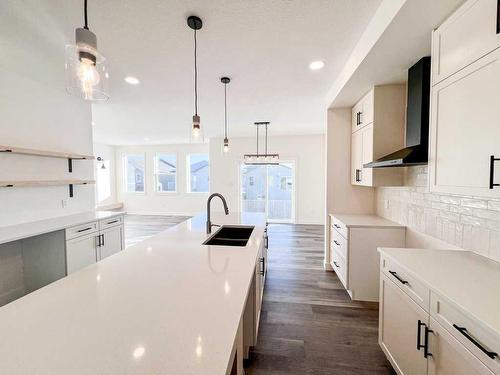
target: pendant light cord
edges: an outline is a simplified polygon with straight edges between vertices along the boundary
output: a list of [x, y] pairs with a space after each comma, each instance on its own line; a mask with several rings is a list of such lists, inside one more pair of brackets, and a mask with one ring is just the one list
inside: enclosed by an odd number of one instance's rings
[[84, 29], [85, 29], [89, 30], [88, 23], [87, 6], [87, 0], [84, 0]]
[[225, 83], [224, 86], [224, 111], [225, 135], [225, 139], [227, 139], [227, 83]]
[[195, 115], [198, 115], [197, 111], [198, 107], [198, 98], [197, 81], [198, 77], [197, 68], [197, 39], [196, 28], [194, 31], [194, 66], [195, 70], [194, 75], [194, 81], [195, 101]]

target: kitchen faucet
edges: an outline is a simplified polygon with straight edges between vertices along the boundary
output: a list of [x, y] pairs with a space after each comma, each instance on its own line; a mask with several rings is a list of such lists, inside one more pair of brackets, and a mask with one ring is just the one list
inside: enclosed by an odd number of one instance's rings
[[224, 208], [225, 214], [228, 215], [229, 213], [228, 207], [225, 198], [219, 193], [214, 193], [209, 196], [209, 197], [207, 201], [207, 213], [206, 232], [208, 235], [209, 233], [210, 235], [212, 226], [218, 226], [220, 225], [212, 224], [211, 221], [211, 200], [215, 197], [219, 197], [222, 201]]

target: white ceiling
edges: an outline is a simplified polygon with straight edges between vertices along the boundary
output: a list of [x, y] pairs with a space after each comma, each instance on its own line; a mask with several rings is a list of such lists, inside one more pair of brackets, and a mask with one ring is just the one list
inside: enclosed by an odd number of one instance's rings
[[[112, 144], [143, 144], [180, 143], [188, 141], [193, 111], [193, 32], [186, 24], [186, 17], [194, 13], [202, 18], [205, 26], [198, 32], [199, 60], [199, 112], [206, 138], [223, 135], [223, 86], [218, 78], [228, 75], [232, 80], [228, 87], [229, 137], [254, 135], [253, 121], [271, 120], [270, 135], [324, 133], [326, 112], [324, 102], [325, 96], [379, 4], [381, 0], [200, 0], [196, 1], [176, 0], [89, 0], [89, 27], [97, 34], [100, 51], [108, 58], [111, 74], [110, 88], [111, 100], [93, 105], [95, 141]], [[71, 14], [59, 14], [76, 22], [75, 26], [81, 26], [81, 1], [69, 0], [76, 5]], [[322, 71], [309, 71], [308, 65], [312, 60], [325, 60], [326, 66]], [[128, 85], [122, 79], [128, 75], [139, 77], [141, 84], [137, 86]], [[62, 10], [69, 11], [66, 5]]]

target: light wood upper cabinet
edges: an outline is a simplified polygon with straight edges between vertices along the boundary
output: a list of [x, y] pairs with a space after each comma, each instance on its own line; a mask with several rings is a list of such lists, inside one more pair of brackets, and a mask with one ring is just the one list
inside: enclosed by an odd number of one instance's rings
[[492, 161], [491, 157], [500, 158], [500, 107], [499, 103], [500, 93], [500, 48], [439, 83], [432, 88], [431, 122], [430, 137], [430, 191], [467, 195], [491, 197], [500, 197], [500, 187], [489, 185], [500, 183], [500, 161]]
[[404, 138], [406, 99], [406, 86], [399, 84], [393, 85], [376, 86], [357, 103], [352, 109], [352, 122], [351, 163], [351, 181], [353, 185], [368, 186], [399, 186], [403, 184], [403, 172], [401, 168], [380, 169], [364, 168], [363, 165], [400, 149], [404, 148]]
[[498, 0], [469, 0], [464, 4], [438, 28], [433, 32], [433, 45], [432, 50], [433, 66], [432, 71], [433, 85], [448, 77], [489, 53], [500, 46], [499, 20], [497, 15], [499, 5]]

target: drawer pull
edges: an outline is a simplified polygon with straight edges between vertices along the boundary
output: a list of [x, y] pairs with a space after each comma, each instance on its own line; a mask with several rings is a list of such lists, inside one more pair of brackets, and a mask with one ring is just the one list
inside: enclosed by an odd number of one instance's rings
[[403, 285], [409, 284], [409, 282], [401, 278], [397, 273], [398, 272], [392, 271], [389, 270], [389, 273], [397, 279], [400, 283], [405, 284]]
[[497, 356], [498, 358], [498, 353], [487, 350], [484, 346], [473, 338], [469, 333], [465, 327], [461, 327], [456, 324], [453, 324], [453, 327], [456, 329], [464, 336], [470, 341], [485, 354], [490, 358], [494, 360]]
[[340, 267], [336, 262], [337, 261], [333, 261], [334, 264], [337, 268], [341, 268]]
[[333, 224], [335, 228], [340, 229], [340, 226], [336, 224]]
[[87, 228], [82, 229], [76, 231], [79, 233], [84, 232], [92, 229], [92, 227], [89, 227]]
[[113, 224], [119, 222], [119, 220], [113, 220], [115, 221], [111, 221], [107, 223], [108, 225]]
[[[496, 161], [500, 161], [500, 158], [495, 158], [494, 154], [493, 156], [492, 154], [490, 157], [490, 174], [489, 189], [494, 189], [492, 188], [500, 186], [500, 183], [494, 183], [494, 174], [495, 163]], [[500, 0], [499, 0], [499, 4], [500, 4]]]
[[340, 243], [335, 240], [333, 242], [338, 246], [340, 246]]

